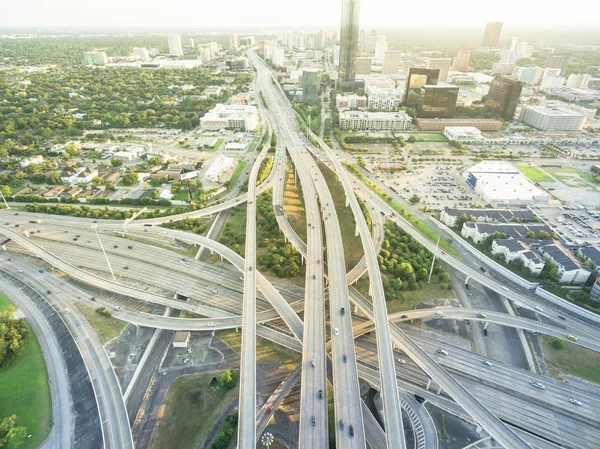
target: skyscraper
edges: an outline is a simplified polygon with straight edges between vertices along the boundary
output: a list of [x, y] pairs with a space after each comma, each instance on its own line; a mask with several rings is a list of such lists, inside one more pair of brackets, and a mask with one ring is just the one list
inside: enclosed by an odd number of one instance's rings
[[318, 95], [318, 69], [304, 69], [302, 75], [302, 84], [303, 102], [308, 103], [312, 103], [317, 101]]
[[340, 54], [339, 75], [338, 79], [340, 87], [342, 91], [353, 91], [355, 86], [355, 77], [359, 30], [360, 0], [342, 0], [342, 11], [340, 35]]
[[380, 36], [383, 38], [376, 41], [375, 48], [374, 59], [379, 61], [383, 61], [385, 57], [385, 54], [388, 50], [388, 42], [385, 37], [386, 36]]
[[501, 22], [491, 22], [487, 23], [482, 43], [482, 47], [497, 47], [499, 42], [500, 36], [502, 31], [503, 23]]
[[387, 51], [384, 56], [382, 72], [384, 74], [398, 74], [400, 68], [402, 52], [398, 51]]
[[449, 71], [452, 61], [450, 58], [431, 58], [428, 64], [428, 68], [433, 69], [440, 69], [439, 77], [438, 81], [445, 82], [447, 81]]
[[496, 76], [491, 83], [486, 104], [493, 112], [500, 115], [507, 120], [513, 120], [523, 86], [523, 82], [503, 76]]
[[356, 70], [356, 74], [367, 75], [371, 73], [371, 65], [372, 61], [371, 58], [367, 57], [358, 57], [357, 60]]
[[415, 68], [411, 67], [408, 73], [405, 91], [405, 104], [411, 107], [415, 107], [418, 105], [421, 92], [421, 87], [425, 85], [436, 85], [438, 82], [440, 69]]
[[419, 100], [417, 108], [417, 117], [422, 118], [454, 118], [459, 87], [448, 84], [442, 85], [426, 85], [421, 86]]
[[546, 65], [547, 68], [559, 68], [561, 71], [560, 75], [564, 75], [570, 61], [571, 55], [559, 54], [557, 55], [552, 55], [550, 56]]
[[452, 69], [458, 71], [469, 71], [473, 69], [469, 65], [471, 52], [466, 50], [458, 52], [457, 56], [453, 60]]
[[172, 56], [182, 56], [183, 54], [181, 39], [180, 35], [176, 34], [170, 34], [167, 36], [168, 40], [169, 50], [169, 54]]
[[230, 37], [230, 48], [231, 50], [236, 51], [238, 50], [238, 37], [237, 33], [233, 33]]

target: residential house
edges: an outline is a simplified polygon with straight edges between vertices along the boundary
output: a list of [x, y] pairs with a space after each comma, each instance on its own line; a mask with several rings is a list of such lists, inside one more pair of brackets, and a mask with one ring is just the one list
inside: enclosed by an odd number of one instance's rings
[[586, 260], [594, 263], [596, 268], [596, 272], [600, 272], [600, 251], [597, 247], [593, 246], [584, 247], [578, 248], [577, 252], [580, 256]]
[[86, 184], [98, 175], [98, 171], [95, 167], [91, 168], [74, 166], [70, 166], [63, 169], [60, 176], [62, 182], [66, 184]]
[[[540, 274], [545, 265], [545, 261], [541, 258], [532, 250], [532, 246], [529, 242], [512, 239], [497, 239], [492, 242], [492, 254], [496, 255], [500, 254], [504, 256], [505, 261], [507, 264], [516, 260], [520, 260], [525, 268], [529, 269], [532, 274], [536, 275]], [[538, 240], [533, 240], [539, 246], [542, 241]], [[547, 240], [546, 243], [552, 243], [552, 240]]]
[[42, 195], [46, 198], [55, 198], [59, 196], [65, 189], [65, 186], [59, 185], [49, 190], [45, 193]]
[[557, 266], [557, 270], [558, 278], [560, 283], [582, 284], [587, 281], [591, 274], [591, 270], [589, 267], [585, 266], [568, 250], [556, 243], [540, 246], [539, 251], [544, 258], [544, 259], [553, 261]]
[[540, 231], [544, 231], [553, 236], [554, 231], [547, 225], [543, 224], [518, 224], [514, 223], [497, 224], [493, 224], [473, 222], [465, 222], [462, 227], [461, 234], [464, 238], [470, 238], [476, 243], [481, 243], [489, 236], [499, 232], [507, 235], [509, 238], [522, 240], [529, 237], [526, 236], [531, 232], [537, 236]]
[[522, 222], [533, 222], [535, 215], [530, 209], [484, 209], [462, 208], [453, 208], [445, 207], [440, 216], [440, 221], [450, 228], [456, 226], [461, 216], [466, 215], [469, 219], [473, 218], [475, 222], [499, 223]]

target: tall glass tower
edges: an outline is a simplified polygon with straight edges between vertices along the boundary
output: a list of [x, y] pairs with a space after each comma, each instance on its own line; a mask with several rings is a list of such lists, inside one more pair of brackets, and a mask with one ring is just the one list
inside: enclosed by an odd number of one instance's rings
[[353, 91], [355, 86], [356, 63], [358, 50], [359, 24], [360, 6], [360, 0], [342, 0], [342, 12], [340, 36], [340, 52], [339, 75], [338, 79], [340, 87], [342, 91]]

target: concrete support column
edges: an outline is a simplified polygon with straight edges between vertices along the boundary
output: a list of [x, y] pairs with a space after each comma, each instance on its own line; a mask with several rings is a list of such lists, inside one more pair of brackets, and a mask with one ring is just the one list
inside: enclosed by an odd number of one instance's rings
[[25, 230], [25, 235], [28, 239], [30, 237], [29, 234], [28, 230]]
[[358, 236], [359, 235], [359, 231], [358, 224], [356, 224], [355, 227], [355, 236]]
[[358, 306], [355, 304], [351, 303], [352, 305], [352, 313], [356, 314], [357, 312], [358, 314]]
[[430, 387], [431, 383], [431, 379], [428, 379], [428, 381], [425, 389], [428, 391]]
[[489, 321], [487, 321], [484, 323], [484, 327], [482, 328], [487, 329], [488, 325], [489, 325]]
[[438, 386], [437, 394], [439, 394], [437, 395], [441, 394], [442, 389], [441, 386]]

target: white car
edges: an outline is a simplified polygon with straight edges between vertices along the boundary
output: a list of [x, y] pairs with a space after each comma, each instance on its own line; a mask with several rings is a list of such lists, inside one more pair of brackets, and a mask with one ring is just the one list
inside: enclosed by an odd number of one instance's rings
[[218, 294], [219, 292], [219, 291], [215, 289], [216, 290], [212, 290], [213, 295], [214, 294]]
[[66, 308], [64, 309], [65, 313], [69, 313], [70, 312], [69, 308]]
[[576, 405], [581, 406], [583, 405], [582, 402], [573, 398], [571, 398], [570, 401], [571, 403]]
[[443, 315], [443, 312], [442, 311], [438, 311], [434, 313], [437, 315]]
[[543, 312], [543, 309], [539, 306], [535, 306], [535, 310], [541, 312]]
[[339, 335], [339, 331], [338, 328], [334, 328], [334, 333], [335, 335]]
[[404, 364], [407, 362], [403, 359], [398, 359], [398, 363], [403, 364]]
[[150, 315], [149, 318], [149, 319], [154, 320], [155, 318], [155, 316], [154, 315]]
[[209, 322], [208, 325], [208, 327], [214, 327], [215, 326], [214, 322]]
[[123, 309], [119, 306], [117, 306], [113, 307], [114, 312], [115, 311], [119, 311]]
[[535, 381], [534, 381], [530, 383], [532, 384], [531, 385], [539, 389], [545, 390], [546, 389], [545, 385], [539, 382]]

